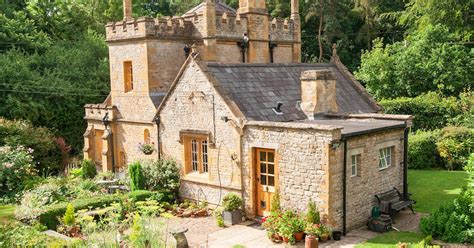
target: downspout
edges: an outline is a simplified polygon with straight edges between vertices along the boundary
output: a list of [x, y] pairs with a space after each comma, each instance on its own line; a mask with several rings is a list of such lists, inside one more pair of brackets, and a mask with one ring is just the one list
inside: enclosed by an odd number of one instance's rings
[[110, 141], [111, 139], [110, 143], [112, 147], [111, 151], [112, 167], [112, 172], [115, 173], [115, 154], [114, 150], [115, 148], [114, 144], [113, 133], [111, 129], [111, 126], [110, 128]]
[[158, 160], [162, 159], [161, 158], [161, 154], [160, 141], [160, 117], [158, 116], [156, 116], [154, 120], [157, 126], [157, 146]]
[[346, 189], [347, 165], [347, 139], [344, 138], [343, 141], [344, 146], [343, 151], [343, 195], [343, 234], [345, 237], [346, 233]]
[[406, 201], [408, 198], [408, 172], [407, 174], [408, 168], [408, 142], [409, 128], [407, 127], [405, 127], [404, 132], [404, 142], [403, 161], [403, 196]]

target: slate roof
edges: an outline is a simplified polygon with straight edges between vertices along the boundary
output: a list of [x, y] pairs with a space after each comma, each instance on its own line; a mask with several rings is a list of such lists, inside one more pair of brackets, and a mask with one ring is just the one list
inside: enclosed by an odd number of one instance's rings
[[[301, 87], [300, 78], [301, 72], [306, 70], [327, 69], [331, 70], [335, 74], [336, 80], [336, 99], [338, 106], [339, 113], [343, 114], [352, 113], [374, 113], [379, 110], [375, 102], [372, 101], [360, 87], [332, 63], [310, 64], [229, 64], [207, 63], [209, 73], [217, 80], [219, 88], [237, 105], [242, 112], [249, 120], [262, 121], [290, 121], [307, 119], [307, 117], [299, 107], [297, 102], [301, 101]], [[271, 108], [276, 106], [278, 101], [283, 103], [282, 110], [283, 114], [279, 115], [274, 112]]]
[[165, 92], [151, 92], [149, 95], [156, 109], [157, 108], [158, 108], [163, 99], [165, 98], [166, 94]]

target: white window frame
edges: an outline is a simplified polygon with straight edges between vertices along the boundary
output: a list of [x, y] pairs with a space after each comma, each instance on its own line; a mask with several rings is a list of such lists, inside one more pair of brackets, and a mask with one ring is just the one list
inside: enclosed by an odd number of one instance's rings
[[378, 167], [379, 165], [379, 170], [383, 170], [392, 166], [393, 158], [393, 154], [394, 146], [387, 146], [389, 147], [384, 147], [379, 149], [379, 162]]
[[359, 176], [359, 167], [361, 158], [361, 154], [359, 153], [360, 154], [355, 154], [351, 155], [351, 177], [354, 177]]

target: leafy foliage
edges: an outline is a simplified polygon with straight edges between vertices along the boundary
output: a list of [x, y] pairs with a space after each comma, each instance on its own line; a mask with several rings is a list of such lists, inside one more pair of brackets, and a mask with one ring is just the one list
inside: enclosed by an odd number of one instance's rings
[[306, 219], [308, 223], [313, 224], [318, 224], [321, 222], [320, 219], [320, 213], [314, 201], [310, 201], [308, 204], [308, 210], [306, 215]]
[[128, 171], [130, 179], [130, 187], [131, 191], [142, 190], [145, 188], [145, 178], [144, 176], [142, 167], [140, 162], [134, 162], [128, 166]]
[[368, 91], [378, 98], [392, 98], [396, 96], [414, 97], [429, 91], [438, 91], [445, 95], [456, 96], [465, 90], [468, 90], [474, 80], [472, 52], [466, 47], [456, 42], [456, 38], [450, 33], [448, 28], [440, 25], [426, 27], [423, 32], [416, 32], [407, 37], [405, 41], [384, 45], [382, 39], [377, 39], [370, 51], [365, 51], [361, 58], [361, 67], [354, 75], [365, 83]]
[[470, 207], [472, 203], [472, 194], [468, 191], [464, 191], [459, 197], [452, 202], [441, 207], [429, 216], [429, 217], [421, 219], [420, 226], [421, 231], [426, 235], [431, 235], [435, 238], [438, 238], [444, 241], [461, 243], [462, 242], [467, 242], [474, 243], [474, 234], [472, 231], [474, 220], [474, 208]]
[[166, 190], [171, 192], [177, 196], [180, 184], [179, 185], [180, 175], [180, 170], [175, 161], [171, 159], [160, 159], [162, 160], [151, 161], [144, 163], [142, 168], [145, 179], [145, 188], [152, 190], [157, 190], [161, 191]]
[[70, 202], [67, 206], [66, 211], [64, 215], [62, 220], [65, 225], [70, 226], [74, 224], [75, 224], [74, 207]]
[[81, 162], [81, 177], [84, 179], [89, 179], [94, 178], [97, 174], [97, 170], [95, 164], [95, 163], [91, 160], [86, 159]]
[[234, 211], [239, 209], [242, 205], [242, 201], [241, 197], [234, 193], [228, 193], [228, 194], [224, 196], [222, 203], [223, 207], [224, 207], [224, 211]]
[[408, 164], [410, 169], [424, 169], [436, 167], [441, 166], [441, 161], [439, 161], [439, 155], [437, 151], [436, 145], [440, 132], [439, 130], [432, 131], [428, 131], [418, 130], [416, 133], [410, 134], [408, 141]]
[[54, 247], [55, 244], [57, 248], [58, 247], [63, 247], [67, 245], [67, 242], [59, 239], [54, 238], [45, 234], [41, 232], [42, 230], [38, 228], [20, 224], [18, 223], [12, 223], [8, 225], [0, 225], [0, 247]]
[[0, 119], [0, 146], [5, 145], [13, 147], [21, 146], [31, 148], [32, 150], [32, 155], [35, 159], [35, 168], [42, 174], [58, 172], [62, 168], [61, 164], [61, 151], [54, 141], [55, 139], [53, 133], [46, 128], [40, 127], [34, 127], [29, 123], [25, 121], [11, 121], [1, 118]]
[[0, 146], [0, 197], [13, 197], [24, 189], [25, 184], [28, 180], [28, 178], [36, 175], [36, 171], [33, 165], [32, 151], [28, 150], [21, 146], [14, 148], [7, 146]]
[[437, 144], [437, 149], [440, 155], [445, 161], [448, 169], [461, 169], [465, 165], [474, 146], [474, 130], [469, 128], [461, 127], [445, 127], [441, 132], [441, 136]]
[[462, 115], [466, 109], [471, 107], [459, 101], [454, 97], [443, 97], [439, 94], [434, 92], [427, 92], [429, 93], [422, 94], [414, 98], [402, 97], [394, 99], [385, 99], [380, 102], [387, 114], [406, 114], [415, 116], [413, 123], [413, 129], [416, 130], [422, 129], [423, 130], [432, 130], [442, 128], [454, 121]]

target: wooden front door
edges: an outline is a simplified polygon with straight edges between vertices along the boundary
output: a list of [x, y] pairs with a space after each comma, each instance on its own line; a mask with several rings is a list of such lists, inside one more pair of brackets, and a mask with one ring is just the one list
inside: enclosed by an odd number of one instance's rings
[[257, 215], [262, 216], [268, 215], [271, 209], [271, 199], [273, 195], [276, 191], [278, 185], [277, 174], [278, 169], [277, 166], [277, 162], [275, 158], [275, 151], [270, 149], [265, 149], [257, 148], [256, 151], [256, 165], [257, 175], [256, 179], [257, 191]]

